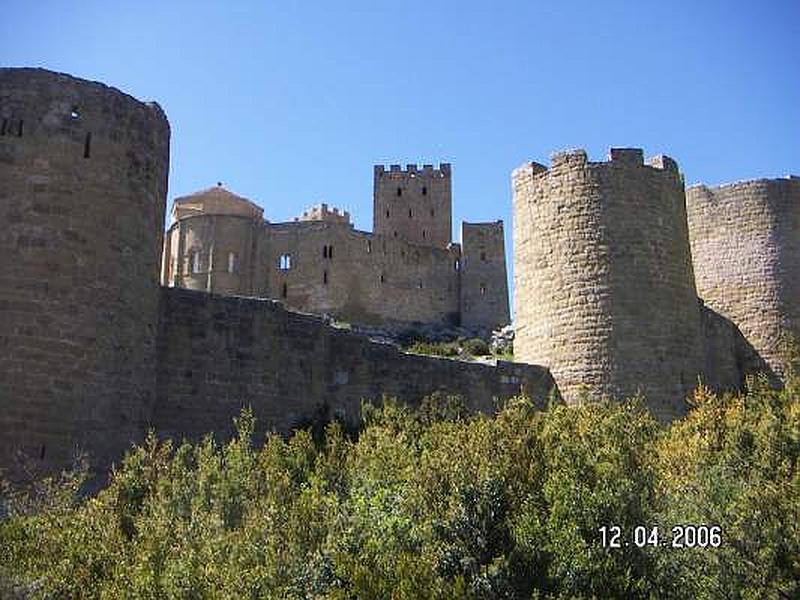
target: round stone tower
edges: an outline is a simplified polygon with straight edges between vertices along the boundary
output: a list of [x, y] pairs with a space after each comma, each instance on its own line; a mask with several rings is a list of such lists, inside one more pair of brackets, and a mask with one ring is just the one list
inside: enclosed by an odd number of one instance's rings
[[0, 69], [0, 342], [0, 465], [13, 468], [21, 452], [46, 470], [69, 465], [77, 448], [88, 452], [92, 466], [104, 467], [142, 434], [155, 397], [155, 347], [159, 297], [158, 274], [163, 233], [169, 154], [169, 123], [158, 104], [144, 103], [105, 85], [39, 69], [4, 69]]
[[783, 337], [788, 333], [800, 337], [800, 177], [789, 177], [780, 179], [762, 179], [735, 183], [712, 188], [701, 185], [687, 189], [687, 207], [690, 239], [699, 296], [713, 309], [734, 322], [748, 341], [778, 376], [782, 376], [789, 357]]
[[662, 419], [672, 418], [686, 411], [685, 396], [696, 384], [702, 354], [699, 314], [689, 247], [683, 181], [674, 160], [660, 155], [645, 165], [641, 149], [612, 149], [610, 162], [589, 163], [583, 150], [555, 154], [550, 169], [535, 163], [525, 164], [513, 173], [514, 205], [515, 321], [515, 357], [520, 361], [550, 366], [563, 396], [570, 403], [605, 397], [622, 399], [643, 391], [653, 412]]

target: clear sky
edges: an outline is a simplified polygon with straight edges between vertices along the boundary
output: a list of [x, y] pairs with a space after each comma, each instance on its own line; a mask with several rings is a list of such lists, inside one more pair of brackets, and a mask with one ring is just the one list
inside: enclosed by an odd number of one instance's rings
[[695, 1], [401, 2], [321, 2], [85, 1], [67, 2], [4, 0], [0, 14], [0, 64], [11, 66], [40, 66], [107, 83], [141, 99], [160, 102], [173, 127], [169, 199], [223, 182], [228, 188], [259, 203], [271, 221], [288, 220], [321, 199], [352, 212], [357, 229], [372, 230], [372, 164], [452, 162], [456, 241], [459, 221], [505, 220], [509, 251], [511, 214], [510, 171], [528, 159], [547, 163], [551, 152], [583, 146], [592, 160], [603, 160], [610, 145], [643, 147], [647, 156], [663, 152], [677, 159], [688, 183], [718, 184], [743, 179], [800, 174], [800, 0]]

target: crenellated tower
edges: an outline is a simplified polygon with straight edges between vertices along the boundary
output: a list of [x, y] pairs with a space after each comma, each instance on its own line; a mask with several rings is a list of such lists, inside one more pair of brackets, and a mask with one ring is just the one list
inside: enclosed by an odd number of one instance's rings
[[443, 162], [437, 170], [431, 165], [425, 165], [420, 169], [414, 164], [407, 165], [405, 171], [398, 165], [391, 165], [388, 172], [382, 164], [374, 166], [373, 227], [374, 233], [416, 244], [444, 248], [452, 241], [451, 225], [452, 207], [451, 165]]
[[515, 312], [516, 328], [515, 355], [518, 360], [550, 366], [561, 391], [568, 402], [604, 397], [621, 399], [643, 391], [653, 412], [663, 418], [671, 418], [686, 411], [684, 397], [695, 386], [701, 361], [700, 321], [689, 247], [683, 181], [675, 161], [662, 155], [644, 163], [641, 149], [611, 149], [609, 162], [589, 162], [583, 149], [554, 155], [550, 167], [528, 162], [513, 173], [514, 210]]

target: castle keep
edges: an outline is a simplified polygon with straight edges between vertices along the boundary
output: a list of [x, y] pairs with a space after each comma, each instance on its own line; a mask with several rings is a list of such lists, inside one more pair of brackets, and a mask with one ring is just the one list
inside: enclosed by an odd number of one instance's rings
[[374, 233], [355, 230], [347, 213], [323, 204], [312, 207], [290, 223], [270, 223], [263, 219], [263, 209], [219, 186], [174, 200], [173, 222], [165, 238], [162, 284], [216, 293], [275, 298], [293, 310], [330, 315], [351, 323], [400, 327], [416, 323], [459, 326], [485, 332], [510, 323], [502, 222], [462, 224], [462, 244], [451, 243], [451, 167], [443, 163], [440, 168], [392, 165], [388, 171], [378, 165], [374, 172]]
[[589, 162], [583, 150], [555, 154], [549, 167], [530, 161], [514, 171], [515, 359], [550, 366], [564, 398], [572, 403], [604, 397], [623, 398], [643, 391], [653, 412], [667, 420], [686, 412], [685, 397], [700, 381], [716, 389], [740, 388], [747, 374], [765, 372], [775, 381], [789, 360], [781, 335], [788, 333], [800, 336], [800, 177], [744, 182], [712, 189], [700, 185], [686, 191], [676, 162], [662, 155], [645, 163], [641, 149], [611, 149], [609, 162]]

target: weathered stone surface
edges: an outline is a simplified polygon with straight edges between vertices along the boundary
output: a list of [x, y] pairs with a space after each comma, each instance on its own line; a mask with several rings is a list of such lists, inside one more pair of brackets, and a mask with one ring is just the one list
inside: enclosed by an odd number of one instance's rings
[[90, 448], [102, 460], [118, 454], [132, 440], [139, 438], [152, 409], [155, 393], [156, 334], [159, 296], [158, 271], [166, 195], [170, 132], [167, 120], [159, 105], [144, 103], [105, 85], [39, 69], [0, 69], [0, 330], [0, 468], [14, 465], [13, 454], [19, 449], [48, 467], [68, 464], [76, 447]]
[[762, 179], [735, 183], [712, 188], [701, 185], [687, 188], [687, 207], [690, 239], [698, 292], [708, 306], [735, 323], [743, 334], [776, 374], [783, 374], [788, 358], [782, 337], [786, 333], [800, 335], [800, 177], [790, 177], [782, 179]]
[[542, 405], [555, 385], [547, 368], [499, 361], [497, 366], [407, 354], [390, 345], [370, 342], [366, 337], [328, 326], [320, 317], [288, 311], [280, 303], [269, 300], [227, 297], [175, 288], [163, 288], [158, 349], [158, 400], [152, 423], [156, 430], [167, 436], [197, 438], [211, 431], [224, 438], [232, 432], [232, 419], [244, 406], [252, 406], [261, 428], [284, 432], [323, 411], [353, 421], [358, 418], [361, 400], [380, 401], [384, 394], [414, 405], [435, 391], [463, 395], [472, 411], [494, 412], [501, 401], [525, 391]]
[[549, 366], [566, 401], [576, 403], [586, 394], [589, 399], [603, 397], [624, 398], [643, 391], [655, 415], [669, 419], [686, 411], [685, 396], [696, 383], [701, 361], [700, 320], [689, 249], [683, 183], [674, 160], [661, 156], [645, 166], [640, 149], [612, 149], [610, 162], [589, 162], [583, 150], [556, 154], [549, 169], [533, 162], [522, 166], [512, 176], [514, 195], [515, 359]]

